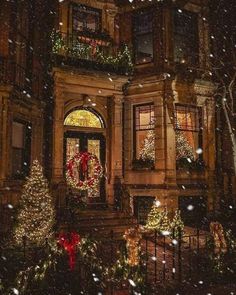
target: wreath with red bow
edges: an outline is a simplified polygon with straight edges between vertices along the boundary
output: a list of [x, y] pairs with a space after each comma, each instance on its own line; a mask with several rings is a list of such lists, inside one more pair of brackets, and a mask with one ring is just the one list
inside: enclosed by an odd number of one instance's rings
[[[76, 154], [72, 158], [68, 160], [67, 165], [67, 170], [66, 175], [67, 183], [72, 187], [76, 189], [82, 190], [95, 189], [99, 183], [99, 181], [102, 176], [102, 167], [98, 159], [95, 155], [88, 152], [81, 152]], [[90, 171], [92, 171], [92, 175], [88, 175]], [[83, 178], [83, 180], [80, 179], [81, 175]]]

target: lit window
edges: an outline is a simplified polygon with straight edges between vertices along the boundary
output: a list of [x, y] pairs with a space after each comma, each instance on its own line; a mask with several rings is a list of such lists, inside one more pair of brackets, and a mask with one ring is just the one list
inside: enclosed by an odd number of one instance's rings
[[197, 14], [195, 13], [184, 10], [175, 9], [174, 12], [174, 33], [173, 31], [174, 37], [174, 61], [180, 63], [186, 63], [192, 65], [196, 64], [198, 60], [198, 22]]
[[72, 112], [65, 118], [64, 125], [71, 126], [83, 127], [98, 128], [103, 128], [102, 123], [100, 118], [89, 110], [76, 110]]
[[139, 105], [134, 107], [135, 119], [135, 126], [134, 130], [135, 140], [135, 147], [134, 151], [135, 159], [140, 159], [145, 160], [154, 161], [155, 150], [154, 141], [155, 143], [154, 128], [154, 105], [152, 104], [147, 104], [145, 105]]
[[176, 160], [187, 159], [190, 161], [196, 160], [199, 156], [201, 148], [202, 143], [201, 128], [200, 129], [201, 123], [201, 115], [200, 108], [182, 105], [176, 105], [175, 108], [176, 112], [175, 117], [176, 139]]
[[140, 11], [135, 14], [134, 21], [134, 26], [135, 56], [135, 60], [136, 64], [147, 63], [152, 61], [153, 59], [153, 13], [150, 11]]
[[29, 171], [30, 162], [30, 158], [31, 136], [31, 125], [25, 123], [14, 121], [13, 120], [12, 129], [12, 173], [13, 177], [18, 178], [24, 177], [24, 176], [28, 175]]

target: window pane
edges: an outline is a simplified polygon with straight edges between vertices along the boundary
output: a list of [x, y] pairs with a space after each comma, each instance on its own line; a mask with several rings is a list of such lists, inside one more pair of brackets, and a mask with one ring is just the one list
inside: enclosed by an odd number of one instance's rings
[[135, 57], [136, 63], [146, 63], [152, 61], [153, 57], [153, 15], [151, 11], [140, 11], [135, 14], [134, 19], [134, 28], [133, 30], [135, 42]]
[[100, 140], [88, 140], [88, 152], [92, 154], [96, 155], [96, 156], [100, 161]]
[[17, 122], [13, 122], [12, 129], [12, 146], [16, 148], [24, 148], [24, 140], [25, 128], [24, 124], [19, 123]]
[[151, 104], [149, 105], [145, 105], [135, 106], [135, 141], [135, 155], [136, 159], [140, 159], [146, 161], [154, 161], [155, 159], [155, 144], [154, 121], [154, 106], [155, 105]]
[[183, 10], [180, 11], [176, 9], [174, 12], [174, 56], [175, 62], [180, 62], [184, 63], [186, 62], [190, 64], [195, 64], [198, 59], [198, 21], [196, 13], [190, 12]]
[[22, 177], [28, 175], [30, 166], [31, 150], [31, 127], [27, 122], [23, 123], [15, 121], [13, 121], [12, 126], [12, 148], [11, 153], [12, 151], [12, 175], [15, 177]]
[[191, 130], [197, 132], [199, 131], [199, 108], [195, 107], [184, 106], [176, 105], [176, 114], [175, 119], [176, 129], [185, 130]]
[[154, 128], [154, 105], [143, 105], [141, 106], [137, 106], [135, 107], [136, 123], [136, 130], [141, 130], [150, 129]]
[[195, 160], [200, 156], [196, 152], [200, 145], [200, 109], [197, 107], [193, 107], [180, 105], [176, 105], [175, 125], [176, 129], [176, 159], [179, 160], [183, 158], [187, 158], [191, 160]]
[[82, 5], [74, 5], [73, 8], [73, 30], [76, 31], [81, 31], [85, 30], [98, 31], [100, 28], [101, 11]]
[[12, 173], [14, 176], [21, 175], [22, 173], [23, 157], [23, 149], [13, 148], [12, 151]]
[[80, 147], [80, 143], [78, 138], [67, 138], [66, 147], [66, 157], [67, 161], [71, 158], [77, 153], [79, 152]]
[[[98, 159], [100, 159], [100, 140], [88, 140], [88, 152], [89, 152], [97, 156]], [[100, 197], [100, 184], [98, 184], [96, 188], [88, 190], [88, 197], [92, 198], [96, 197]], [[89, 165], [89, 175], [93, 175], [94, 173], [94, 167], [91, 165]]]
[[198, 156], [196, 152], [199, 147], [199, 135], [197, 132], [185, 131], [181, 131], [177, 130], [176, 133], [176, 159], [179, 160], [183, 158], [187, 158], [191, 160], [196, 160]]
[[83, 127], [87, 127], [102, 128], [102, 124], [100, 118], [93, 113], [87, 110], [78, 110], [71, 112], [66, 118], [63, 125], [74, 126]]
[[146, 35], [141, 35], [136, 37], [136, 62], [139, 63], [144, 63], [151, 62], [153, 58], [153, 45], [152, 34], [144, 34]]

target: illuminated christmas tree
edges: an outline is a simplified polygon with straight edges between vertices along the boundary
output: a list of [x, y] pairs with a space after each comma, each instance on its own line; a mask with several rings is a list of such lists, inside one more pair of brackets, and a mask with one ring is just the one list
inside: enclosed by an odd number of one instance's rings
[[159, 210], [161, 209], [156, 205], [155, 201], [154, 203], [151, 210], [148, 215], [146, 227], [148, 229], [154, 230], [157, 229], [157, 230], [159, 229], [161, 225], [161, 221], [163, 216], [163, 212]]
[[17, 244], [21, 244], [24, 236], [25, 236], [28, 242], [40, 245], [44, 243], [46, 238], [50, 236], [52, 232], [52, 228], [54, 221], [54, 209], [52, 197], [50, 196], [47, 181], [43, 175], [42, 167], [36, 159], [31, 168], [30, 177], [28, 177], [23, 189], [23, 191], [20, 200], [20, 208], [17, 219], [18, 223], [14, 233], [14, 237]]
[[167, 210], [161, 211], [160, 210], [160, 209], [156, 203], [155, 201], [150, 212], [148, 216], [146, 227], [147, 229], [156, 230], [160, 232], [170, 232], [171, 230], [171, 224], [169, 219], [168, 216]]
[[189, 159], [192, 161], [194, 161], [194, 151], [188, 140], [184, 135], [184, 133], [178, 130], [176, 130], [176, 160], [179, 160], [184, 158]]
[[182, 232], [184, 228], [184, 223], [181, 217], [180, 210], [176, 210], [175, 213], [175, 214], [171, 223], [172, 234], [174, 232], [175, 237], [179, 232], [179, 231]]
[[142, 149], [141, 150], [139, 155], [142, 160], [147, 161], [155, 161], [155, 131], [153, 130], [149, 130], [147, 134], [147, 136], [144, 141], [144, 145]]

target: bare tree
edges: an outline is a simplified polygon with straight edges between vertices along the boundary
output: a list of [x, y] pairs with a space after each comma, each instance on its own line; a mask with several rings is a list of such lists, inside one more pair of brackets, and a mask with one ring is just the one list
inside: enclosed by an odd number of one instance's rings
[[232, 157], [233, 161], [231, 169], [236, 176], [236, 134], [234, 124], [234, 119], [235, 115], [234, 111], [234, 107], [236, 103], [236, 37], [235, 28], [236, 30], [235, 17], [236, 5], [234, 0], [223, 0], [217, 1], [211, 0], [210, 17], [209, 19], [210, 23], [212, 46], [212, 51], [210, 55], [212, 74], [214, 77], [218, 86], [216, 93], [216, 98], [218, 98], [218, 102], [222, 110], [229, 135], [231, 145]]

